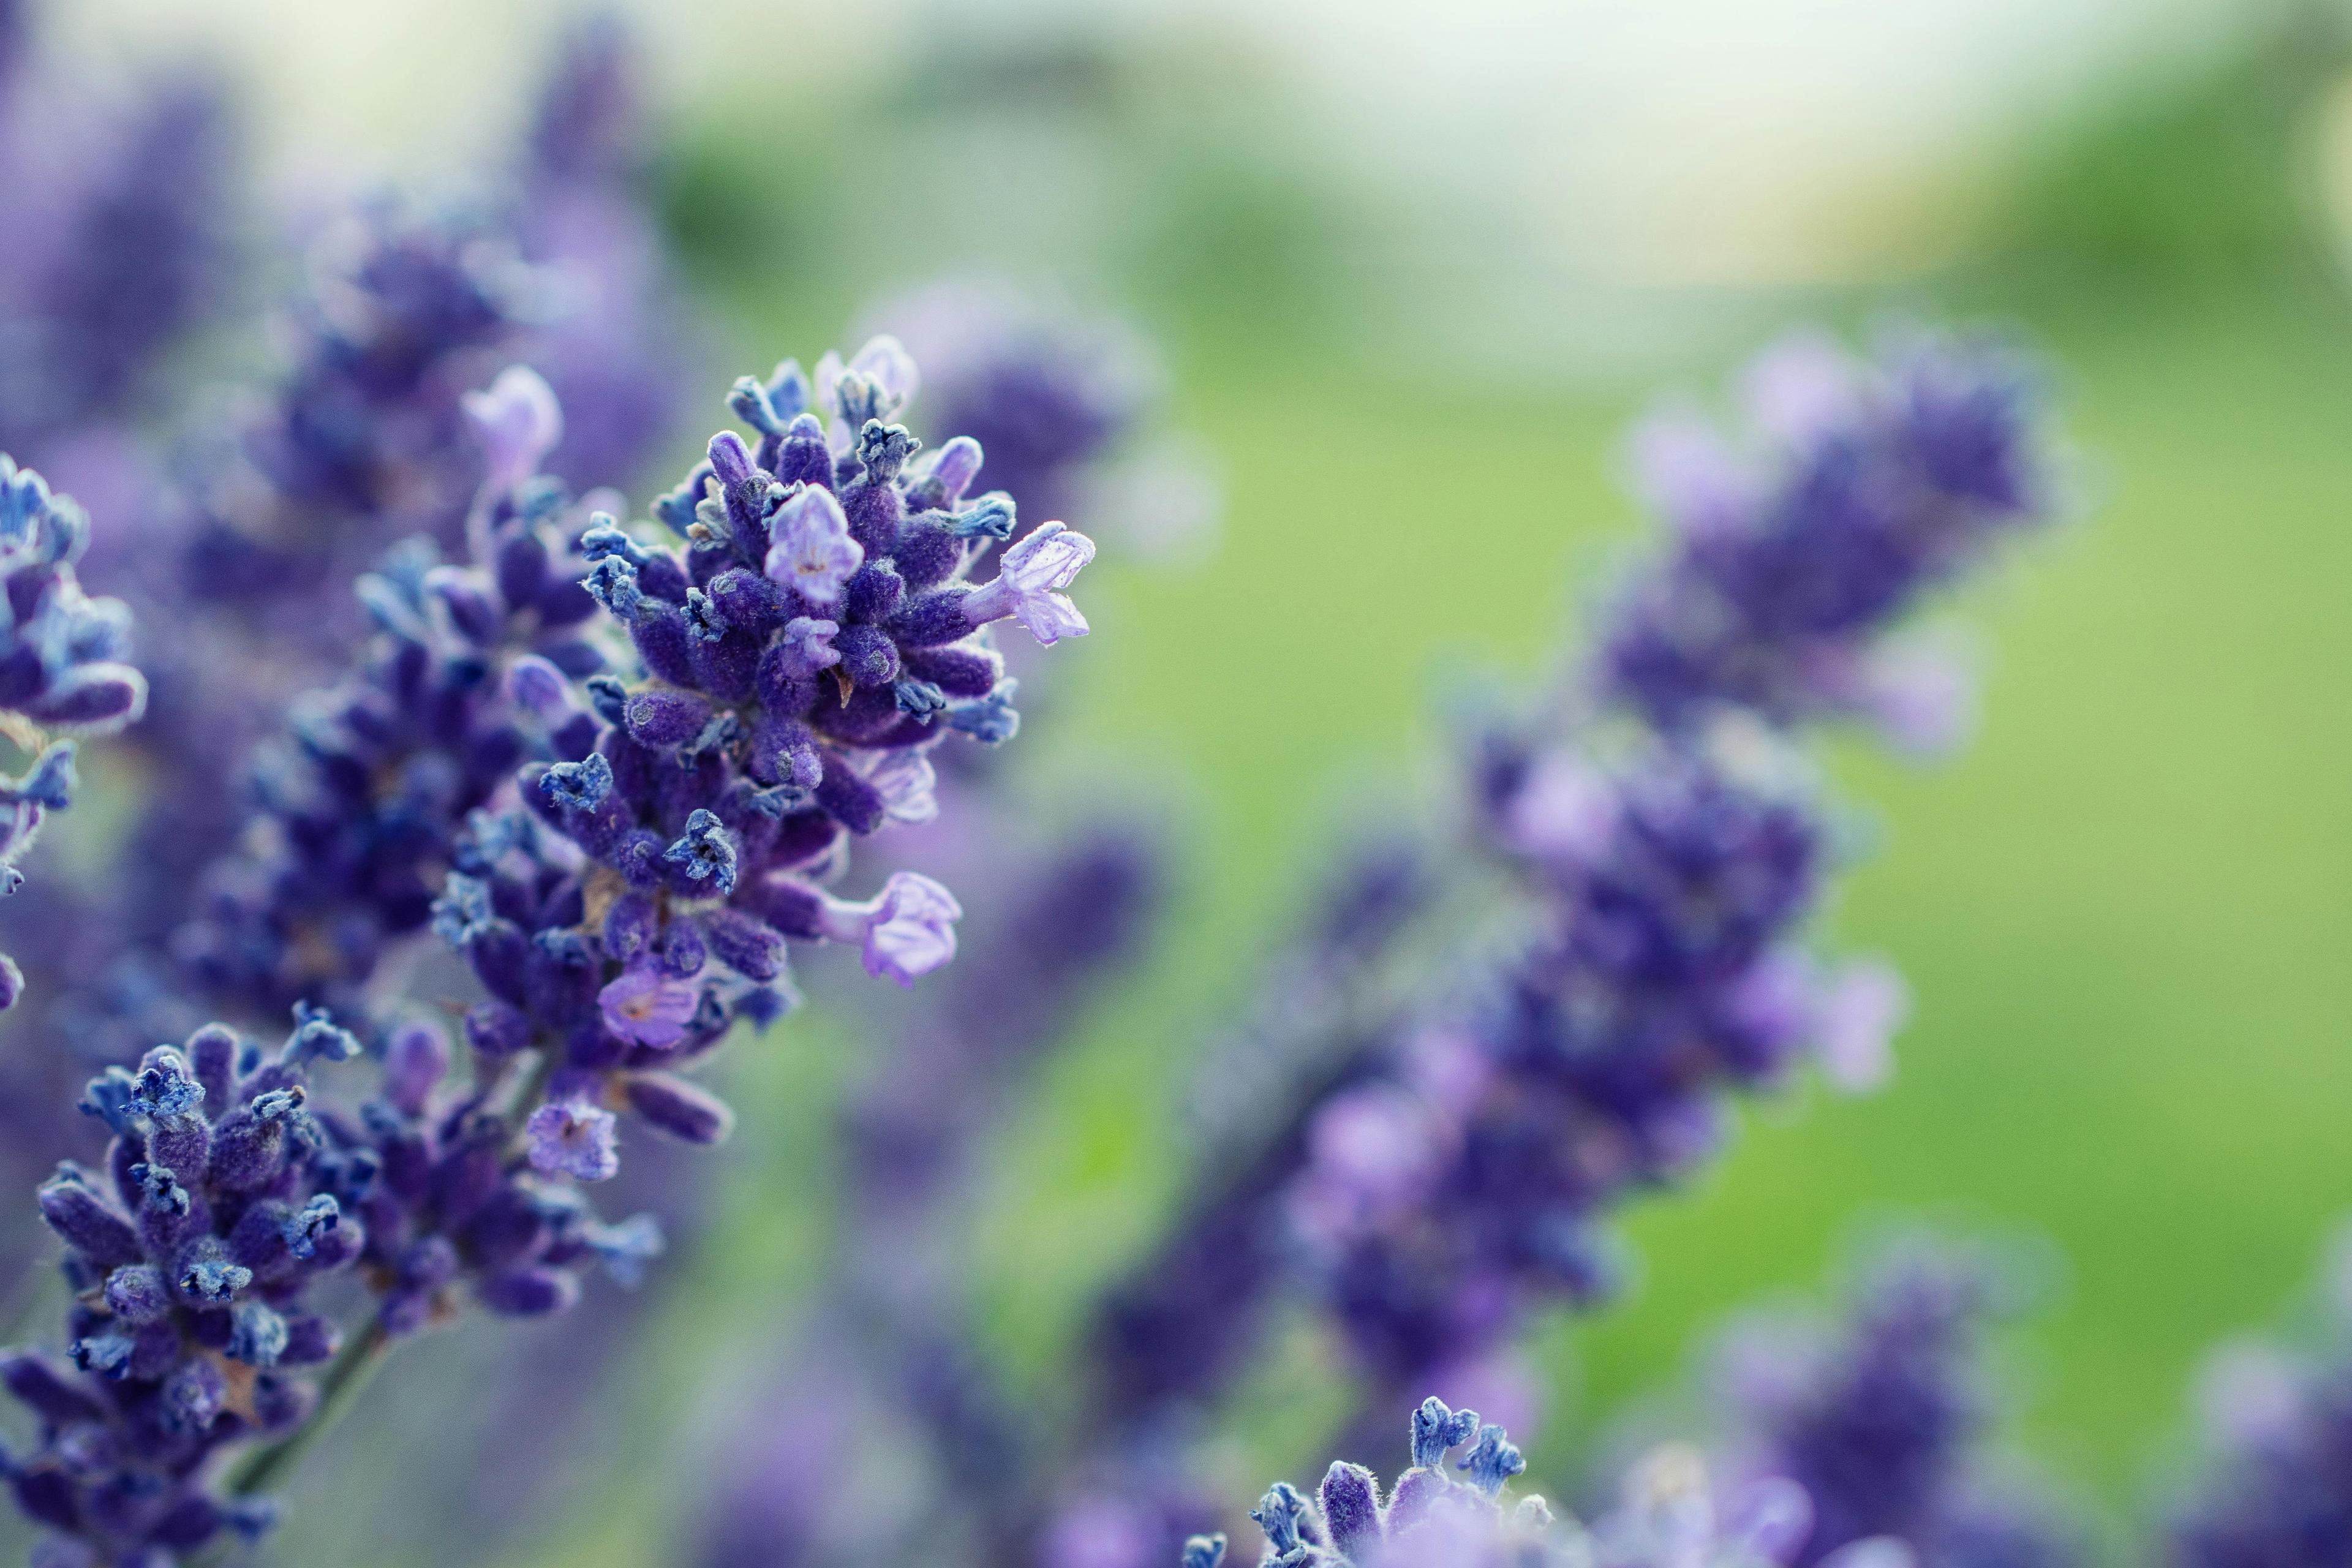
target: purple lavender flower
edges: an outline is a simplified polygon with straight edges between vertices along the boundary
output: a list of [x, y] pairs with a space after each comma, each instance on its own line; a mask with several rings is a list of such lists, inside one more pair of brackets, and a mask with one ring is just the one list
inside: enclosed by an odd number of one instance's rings
[[1068, 586], [1095, 554], [1094, 543], [1084, 535], [1070, 532], [1059, 522], [1045, 522], [1006, 550], [996, 579], [973, 591], [962, 607], [973, 626], [1008, 617], [1017, 618], [1041, 646], [1050, 646], [1064, 637], [1084, 637], [1090, 628], [1069, 597], [1058, 591]]
[[707, 460], [656, 510], [688, 544], [683, 560], [607, 524], [585, 539], [595, 563], [585, 586], [629, 633], [647, 679], [593, 684], [590, 696], [609, 726], [595, 744], [614, 782], [591, 803], [571, 773], [551, 769], [525, 775], [523, 799], [626, 892], [597, 937], [608, 986], [635, 952], [656, 952], [672, 926], [639, 911], [686, 903], [692, 945], [659, 953], [667, 973], [681, 983], [702, 973], [706, 955], [735, 976], [710, 993], [714, 1004], [779, 980], [785, 940], [856, 942], [870, 973], [907, 984], [952, 958], [960, 905], [936, 880], [902, 871], [863, 903], [841, 900], [818, 885], [837, 870], [843, 838], [935, 815], [934, 773], [921, 755], [955, 731], [951, 706], [1001, 694], [1001, 661], [979, 634], [989, 621], [1019, 615], [1051, 639], [1084, 626], [1061, 591], [1092, 552], [1082, 536], [1050, 529], [1006, 555], [996, 583], [972, 589], [961, 579], [1002, 534], [1011, 511], [995, 500], [963, 507], [960, 478], [977, 463], [913, 462], [919, 444], [903, 426], [883, 423], [914, 395], [918, 374], [895, 342], [877, 339], [848, 362], [828, 354], [814, 384], [788, 361], [768, 382], [740, 381], [730, 404], [759, 434], [756, 452], [730, 431], [712, 437]]
[[[175, 956], [206, 995], [264, 1014], [312, 995], [345, 1007], [389, 947], [439, 915], [446, 930], [465, 933], [493, 921], [485, 882], [446, 876], [471, 814], [488, 805], [527, 756], [585, 752], [595, 721], [554, 693], [535, 710], [520, 709], [495, 671], [503, 663], [525, 667], [524, 689], [546, 668], [583, 675], [599, 668], [603, 656], [583, 634], [596, 606], [579, 585], [584, 565], [575, 548], [584, 521], [554, 483], [533, 477], [482, 491], [468, 524], [470, 562], [445, 564], [433, 545], [413, 541], [359, 583], [359, 597], [380, 628], [341, 685], [299, 699], [286, 733], [261, 752], [256, 786], [268, 832], [248, 831], [248, 844], [207, 869], [199, 917], [173, 937]], [[543, 383], [515, 371], [468, 406], [509, 472], [560, 423]]]
[[[32, 760], [22, 776], [0, 776], [0, 894], [14, 893], [24, 880], [16, 864], [30, 847], [47, 814], [69, 806], [75, 776], [75, 737], [114, 733], [141, 717], [148, 697], [145, 677], [127, 662], [130, 613], [119, 600], [89, 598], [81, 589], [73, 564], [89, 542], [89, 521], [71, 499], [52, 494], [40, 476], [0, 454], [0, 730]], [[0, 954], [0, 1010], [16, 1005], [25, 981], [14, 960]]]
[[[1558, 1524], [1542, 1499], [1530, 1496], [1507, 1504], [1503, 1489], [1526, 1468], [1500, 1426], [1481, 1425], [1475, 1411], [1455, 1412], [1433, 1397], [1414, 1412], [1412, 1464], [1384, 1500], [1377, 1479], [1360, 1466], [1333, 1463], [1312, 1500], [1286, 1483], [1277, 1483], [1251, 1512], [1268, 1543], [1261, 1563], [1286, 1568], [1405, 1568], [1409, 1564], [1441, 1562], [1470, 1568], [1566, 1568], [1591, 1561], [1582, 1530]], [[1219, 1568], [1225, 1555], [1225, 1537], [1193, 1537], [1181, 1550], [1183, 1568]], [[1447, 1462], [1454, 1449], [1465, 1450], [1458, 1461]]]
[[821, 932], [827, 940], [861, 945], [864, 965], [871, 975], [887, 976], [905, 987], [952, 960], [956, 950], [955, 921], [962, 916], [961, 908], [943, 886], [916, 872], [894, 873], [879, 894], [859, 904], [822, 896], [818, 916]]
[[[1458, 1568], [1780, 1568], [1793, 1562], [1813, 1517], [1803, 1489], [1774, 1478], [1722, 1485], [1710, 1477], [1704, 1457], [1690, 1445], [1668, 1444], [1643, 1454], [1624, 1475], [1619, 1505], [1588, 1526], [1557, 1519], [1539, 1497], [1507, 1502], [1503, 1490], [1526, 1467], [1502, 1427], [1431, 1397], [1413, 1413], [1412, 1464], [1384, 1497], [1376, 1477], [1354, 1463], [1333, 1463], [1312, 1499], [1286, 1483], [1273, 1487], [1250, 1515], [1267, 1539], [1263, 1568], [1412, 1568], [1438, 1563]], [[1836, 1554], [1833, 1568], [1905, 1568], [1912, 1562], [1897, 1543], [1876, 1540]], [[1194, 1537], [1182, 1547], [1183, 1568], [1219, 1568], [1224, 1558], [1225, 1537]]]
[[[764, 564], [767, 576], [818, 607], [828, 608], [836, 604], [849, 579], [864, 563], [864, 548], [850, 536], [846, 520], [830, 490], [819, 488], [805, 490], [778, 509], [772, 526], [772, 542]], [[794, 644], [796, 658], [805, 663], [807, 630]], [[810, 622], [811, 627], [830, 623]]]
[[[1099, 1430], [1145, 1432], [1230, 1376], [1273, 1297], [1302, 1289], [1345, 1334], [1373, 1408], [1509, 1343], [1538, 1302], [1585, 1302], [1610, 1292], [1617, 1273], [1609, 1217], [1630, 1195], [1677, 1181], [1715, 1153], [1730, 1096], [1778, 1089], [1810, 1058], [1850, 1083], [1873, 1079], [1899, 1008], [1893, 988], [1817, 963], [1802, 931], [1830, 868], [1828, 823], [1786, 729], [1851, 689], [1814, 679], [1840, 658], [1858, 668], [1888, 623], [2033, 511], [2027, 406], [2003, 360], [1929, 342], [1882, 375], [1845, 372], [1854, 395], [1843, 401], [1793, 375], [1776, 380], [1776, 439], [1798, 440], [1820, 481], [1760, 491], [1714, 448], [1683, 444], [1665, 476], [1678, 536], [1666, 567], [1636, 578], [1587, 668], [1590, 686], [1523, 735], [1482, 736], [1470, 768], [1481, 847], [1525, 889], [1517, 936], [1468, 945], [1402, 1018], [1371, 1028], [1308, 1079], [1255, 1144], [1225, 1151], [1174, 1244], [1118, 1289]], [[1576, 721], [1614, 710], [1638, 723], [1578, 730]]]
[[40, 1190], [41, 1214], [67, 1247], [67, 1275], [77, 1295], [67, 1319], [74, 1372], [35, 1352], [0, 1356], [0, 1382], [41, 1424], [41, 1447], [5, 1464], [19, 1507], [55, 1537], [61, 1561], [78, 1548], [95, 1562], [171, 1562], [225, 1535], [256, 1535], [271, 1518], [267, 1507], [215, 1489], [213, 1457], [236, 1446], [283, 1436], [309, 1418], [314, 1394], [295, 1370], [331, 1361], [341, 1346], [335, 1324], [305, 1304], [310, 1283], [357, 1261], [365, 1238], [332, 1192], [326, 1136], [310, 1109], [303, 1028], [274, 1059], [222, 1026], [196, 1033], [184, 1049], [158, 1047], [131, 1072], [118, 1068], [91, 1083], [85, 1105], [115, 1132], [101, 1174], [68, 1165]]

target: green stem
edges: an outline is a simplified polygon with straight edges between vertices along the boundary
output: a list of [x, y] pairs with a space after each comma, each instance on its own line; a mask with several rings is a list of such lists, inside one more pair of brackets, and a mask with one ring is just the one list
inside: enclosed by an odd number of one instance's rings
[[278, 1441], [247, 1453], [230, 1470], [224, 1488], [230, 1496], [251, 1496], [273, 1489], [319, 1438], [340, 1420], [385, 1359], [393, 1342], [379, 1318], [372, 1321], [363, 1332], [343, 1347], [320, 1380], [320, 1402], [302, 1426]]
[[528, 1075], [521, 1081], [510, 1099], [505, 1100], [499, 1113], [513, 1122], [513, 1128], [505, 1155], [509, 1161], [521, 1158], [529, 1146], [525, 1122], [530, 1110], [542, 1100], [559, 1065], [560, 1050], [551, 1044], [541, 1047]]

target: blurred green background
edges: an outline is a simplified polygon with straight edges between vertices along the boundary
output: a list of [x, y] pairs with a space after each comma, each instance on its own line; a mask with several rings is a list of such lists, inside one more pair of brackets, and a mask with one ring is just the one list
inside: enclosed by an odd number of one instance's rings
[[[1724, 1313], [1762, 1293], [1814, 1288], [1855, 1229], [1906, 1210], [2046, 1236], [2064, 1268], [2012, 1357], [2033, 1447], [2085, 1488], [2127, 1502], [2180, 1429], [2195, 1365], [2216, 1339], [2275, 1319], [2352, 1196], [2352, 340], [2338, 244], [2352, 198], [2343, 18], [2317, 9], [2008, 6], [1904, 32], [1870, 7], [1787, 4], [1799, 42], [1742, 59], [1764, 23], [1699, 6], [1688, 56], [1661, 54], [1623, 5], [1510, 13], [1515, 26], [1333, 95], [1280, 39], [1214, 9], [888, 8], [860, 25], [745, 6], [668, 33], [667, 212], [734, 373], [833, 342], [874, 297], [943, 271], [986, 269], [1048, 281], [1134, 315], [1166, 350], [1173, 425], [1208, 452], [1224, 497], [1220, 550], [1199, 564], [1108, 563], [1088, 578], [1095, 636], [1063, 652], [1060, 705], [1021, 764], [1035, 778], [1149, 775], [1181, 800], [1187, 868], [1165, 948], [1046, 1071], [992, 1157], [980, 1243], [991, 1335], [1013, 1368], [1042, 1387], [1088, 1286], [1148, 1241], [1181, 1174], [1172, 1103], [1346, 815], [1440, 772], [1443, 707], [1468, 668], [1535, 679], [1641, 521], [1616, 481], [1622, 427], [1659, 391], [1706, 391], [1785, 325], [1818, 321], [1864, 332], [1892, 313], [1990, 320], [2046, 354], [2071, 445], [2075, 517], [1952, 605], [1988, 649], [1979, 736], [1954, 763], [1921, 771], [1841, 747], [1832, 768], [1874, 837], [1827, 922], [1835, 942], [1891, 954], [1916, 991], [1892, 1088], [1857, 1102], [1806, 1095], [1748, 1116], [1733, 1155], [1686, 1194], [1633, 1215], [1642, 1284], [1612, 1310], [1541, 1336], [1556, 1397], [1534, 1475], [1571, 1475], [1582, 1443], [1628, 1397], [1670, 1378]], [[857, 1042], [819, 1021], [755, 1053], [727, 1225], [670, 1311], [735, 1343], [777, 1333], [818, 1236], [797, 1214], [824, 1178], [822, 1100]], [[634, 1561], [624, 1489], [544, 1559]], [[1253, 1425], [1259, 1458], [1287, 1466], [1312, 1428], [1312, 1377], [1291, 1373], [1307, 1404]], [[404, 127], [457, 89], [436, 76], [379, 95]], [[265, 98], [298, 164], [306, 100], [282, 82]], [[734, 26], [811, 29], [806, 51], [724, 44]], [[546, 8], [495, 18], [519, 52]], [[1809, 68], [1773, 91], [1751, 81], [1794, 59]]]

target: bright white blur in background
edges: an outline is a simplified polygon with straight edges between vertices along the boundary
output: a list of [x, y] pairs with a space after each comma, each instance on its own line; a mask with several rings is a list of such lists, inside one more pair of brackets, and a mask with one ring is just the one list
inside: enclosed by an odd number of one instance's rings
[[[1971, 172], [2100, 81], [2188, 66], [2273, 7], [2267, 0], [876, 0], [805, 5], [790, 0], [622, 0], [651, 40], [663, 112], [690, 114], [698, 98], [733, 109], [768, 96], [837, 92], [886, 73], [908, 39], [931, 36], [951, 59], [961, 40], [1085, 37], [1129, 49], [1210, 43], [1258, 61], [1293, 133], [1386, 209], [1406, 215], [1397, 246], [1426, 284], [1412, 290], [1424, 333], [1476, 351], [1482, 340], [1526, 344], [1527, 320], [1570, 323], [1587, 337], [1645, 309], [1647, 296], [1894, 279], [1938, 261], [1968, 226]], [[81, 0], [58, 24], [66, 43], [94, 53], [211, 49], [247, 79], [272, 167], [296, 185], [332, 169], [402, 177], [452, 172], [512, 119], [550, 29], [582, 6], [561, 0]]]

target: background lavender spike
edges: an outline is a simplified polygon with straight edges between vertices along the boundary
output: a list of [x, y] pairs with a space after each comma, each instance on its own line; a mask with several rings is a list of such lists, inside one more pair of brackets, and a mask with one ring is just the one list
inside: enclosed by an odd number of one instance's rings
[[[1352, 1088], [1317, 1114], [1317, 1153], [1288, 1199], [1328, 1307], [1344, 1326], [1376, 1388], [1404, 1390], [1509, 1335], [1529, 1300], [1605, 1292], [1611, 1269], [1598, 1219], [1630, 1192], [1673, 1180], [1713, 1151], [1722, 1092], [1774, 1088], [1803, 1052], [1821, 1052], [1833, 1077], [1867, 1078], [1901, 1009], [1874, 971], [1823, 972], [1796, 942], [1827, 865], [1824, 821], [1801, 770], [1764, 736], [1732, 725], [1693, 731], [1702, 708], [1775, 721], [1802, 715], [1825, 689], [1713, 679], [1666, 700], [1667, 686], [1623, 684], [1612, 659], [1599, 693], [1670, 726], [1661, 741], [1610, 761], [1566, 748], [1487, 749], [1480, 761], [1482, 804], [1496, 847], [1522, 867], [1538, 910], [1521, 949], [1465, 990], [1463, 1005], [1412, 1033], [1390, 1083]], [[1858, 518], [1856, 493], [1880, 500], [1880, 487], [1796, 488], [1778, 504], [1729, 516], [1690, 502], [1660, 588], [1640, 574], [1601, 643], [1613, 651], [1644, 640], [1631, 628], [1742, 626], [1755, 630], [1710, 651], [1706, 670], [1861, 665], [1926, 584], [1957, 571], [1969, 546], [1996, 540], [2032, 515], [2013, 476], [2034, 470], [2037, 436], [2010, 362], [1952, 342], [1906, 345], [1884, 370], [1816, 361], [1794, 468], [1811, 473], [1853, 452], [1891, 450], [1888, 508]], [[1685, 568], [1709, 544], [1782, 567], [1720, 573]], [[1836, 608], [1783, 637], [1790, 603]]]
[[1731, 1405], [1735, 1473], [1780, 1478], [1801, 1488], [1812, 1505], [1811, 1522], [1790, 1562], [1805, 1568], [1859, 1541], [1891, 1538], [1907, 1543], [1928, 1568], [2063, 1565], [2089, 1561], [2087, 1531], [2050, 1496], [2005, 1477], [1990, 1443], [1999, 1409], [1986, 1368], [1984, 1336], [2008, 1292], [1999, 1258], [1983, 1249], [1915, 1239], [1886, 1250], [1856, 1282], [1834, 1323], [1759, 1320], [1728, 1336], [1720, 1357], [1725, 1394]]

